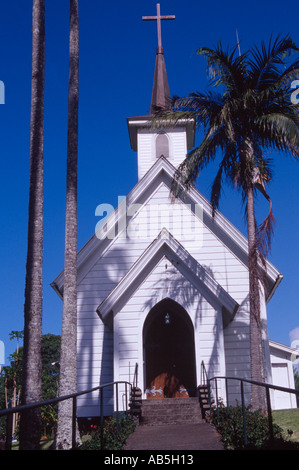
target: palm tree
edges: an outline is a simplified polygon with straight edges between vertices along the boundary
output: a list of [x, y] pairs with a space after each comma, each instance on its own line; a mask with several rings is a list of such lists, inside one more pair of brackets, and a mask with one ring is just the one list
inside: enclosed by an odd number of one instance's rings
[[[11, 331], [10, 335], [9, 333], [10, 340], [17, 339], [17, 346], [16, 351], [14, 355], [15, 368], [13, 376], [13, 394], [11, 403], [11, 407], [15, 407], [19, 405], [20, 403], [20, 397], [21, 391], [19, 386], [18, 388], [17, 373], [19, 361], [19, 340], [23, 338], [25, 336], [24, 335], [23, 331]], [[17, 425], [19, 417], [18, 413], [14, 413], [13, 417], [12, 434], [14, 437], [17, 427]]]
[[[61, 342], [60, 373], [59, 396], [77, 392], [77, 179], [78, 145], [78, 106], [79, 84], [79, 27], [78, 0], [70, 0], [70, 25], [69, 48], [69, 85], [68, 108], [67, 178], [66, 197], [65, 242], [64, 292], [63, 293], [63, 316]], [[69, 449], [72, 444], [72, 400], [60, 402], [58, 410], [58, 423], [56, 441], [56, 448]]]
[[[43, 282], [42, 281], [43, 255], [43, 144], [44, 122], [44, 80], [45, 58], [45, 23], [44, 0], [33, 0], [32, 17], [33, 21], [32, 36], [32, 64], [31, 107], [30, 156], [29, 209], [28, 230], [28, 238], [24, 316], [24, 349], [23, 368], [22, 405], [40, 401], [42, 396], [41, 383], [41, 355]], [[41, 426], [40, 410], [35, 409], [21, 414], [20, 427], [20, 449], [39, 449]]]
[[[285, 152], [298, 159], [299, 155], [299, 107], [291, 102], [290, 80], [298, 75], [297, 61], [287, 67], [287, 62], [292, 52], [299, 52], [290, 36], [271, 39], [267, 48], [263, 42], [260, 51], [256, 46], [243, 54], [236, 54], [237, 47], [231, 51], [222, 49], [221, 43], [213, 49], [205, 47], [199, 48], [198, 53], [205, 56], [212, 85], [220, 90], [211, 89], [203, 93], [198, 92], [190, 94], [186, 97], [174, 97], [172, 101], [172, 111], [168, 113], [164, 111], [157, 112], [158, 120], [162, 118], [175, 121], [184, 117], [194, 119], [197, 126], [203, 125], [204, 134], [201, 144], [189, 153], [176, 172], [172, 189], [176, 196], [181, 188], [187, 188], [194, 184], [200, 172], [221, 153], [221, 160], [211, 190], [211, 202], [214, 215], [218, 208], [224, 180], [240, 189], [245, 206], [248, 234], [248, 246], [250, 325], [251, 371], [252, 380], [264, 382], [261, 330], [260, 303], [260, 283], [265, 273], [265, 259], [270, 249], [274, 220], [271, 201], [264, 186], [271, 178], [271, 160], [265, 156], [265, 151], [274, 151]], [[261, 190], [270, 203], [269, 213], [262, 224], [257, 225], [255, 214], [255, 200], [258, 193], [257, 188]], [[264, 399], [264, 391], [260, 396], [259, 387], [252, 387], [252, 406], [256, 408], [263, 407]]]

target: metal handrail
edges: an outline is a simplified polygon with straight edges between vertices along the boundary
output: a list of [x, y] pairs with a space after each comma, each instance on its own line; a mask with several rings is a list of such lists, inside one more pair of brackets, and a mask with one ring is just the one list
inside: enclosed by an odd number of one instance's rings
[[254, 385], [264, 387], [266, 391], [267, 413], [268, 417], [269, 433], [270, 440], [273, 440], [274, 436], [272, 414], [270, 393], [270, 389], [282, 391], [287, 393], [291, 393], [295, 394], [299, 397], [299, 390], [293, 389], [255, 381], [248, 379], [236, 377], [222, 376], [216, 376], [206, 380], [207, 384], [209, 396], [210, 396], [211, 381], [215, 380], [216, 400], [216, 404], [217, 416], [219, 417], [219, 404], [217, 381], [219, 379], [225, 380], [226, 392], [227, 397], [226, 398], [227, 403], [226, 406], [228, 416], [229, 414], [229, 401], [228, 384], [228, 380], [236, 380], [240, 382], [241, 398], [242, 407], [243, 423], [244, 441], [246, 446], [248, 444], [247, 429], [245, 407], [244, 386], [244, 382]]
[[208, 376], [204, 362], [203, 360], [201, 363], [201, 385], [206, 385], [208, 380]]
[[134, 374], [133, 379], [133, 387], [136, 388], [137, 388], [138, 380], [138, 363], [136, 363], [135, 366]]
[[0, 417], [7, 416], [6, 445], [6, 450], [10, 450], [12, 441], [12, 417], [14, 413], [21, 413], [26, 410], [33, 409], [52, 404], [56, 404], [59, 402], [69, 399], [73, 399], [72, 431], [72, 448], [76, 448], [76, 431], [77, 397], [99, 390], [100, 394], [100, 411], [101, 433], [101, 442], [103, 442], [103, 423], [104, 419], [103, 412], [103, 392], [104, 388], [114, 386], [116, 387], [116, 416], [117, 434], [119, 430], [119, 420], [118, 397], [118, 388], [119, 384], [125, 384], [126, 406], [126, 414], [128, 411], [128, 396], [127, 387], [132, 388], [132, 384], [125, 381], [116, 381], [108, 383], [86, 390], [43, 401], [30, 404], [20, 405], [16, 407], [0, 410]]

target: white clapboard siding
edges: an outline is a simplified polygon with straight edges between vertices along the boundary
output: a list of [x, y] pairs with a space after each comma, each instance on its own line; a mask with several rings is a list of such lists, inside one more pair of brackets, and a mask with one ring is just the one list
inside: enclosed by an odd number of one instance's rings
[[[153, 165], [157, 159], [155, 141], [156, 143], [157, 134], [145, 129], [143, 129], [138, 131], [138, 177], [140, 180]], [[169, 160], [176, 168], [185, 158], [187, 153], [186, 140], [186, 130], [182, 128], [178, 128], [174, 130], [165, 130], [165, 133], [168, 139], [169, 145]]]
[[138, 177], [140, 180], [153, 164], [153, 149], [152, 151], [153, 143], [153, 134], [145, 130], [140, 130], [142, 131], [138, 131], [137, 139], [138, 151]]
[[172, 153], [171, 157], [173, 157], [172, 164], [176, 167], [178, 167], [182, 162], [185, 158], [187, 153], [186, 138], [186, 134], [185, 130], [181, 129], [182, 130], [178, 129], [174, 132], [170, 132], [171, 145]]

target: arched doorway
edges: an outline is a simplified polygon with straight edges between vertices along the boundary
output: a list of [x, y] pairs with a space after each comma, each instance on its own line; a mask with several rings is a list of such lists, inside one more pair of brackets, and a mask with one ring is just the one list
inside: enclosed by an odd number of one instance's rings
[[143, 334], [144, 354], [146, 393], [146, 398], [170, 398], [194, 396], [196, 393], [196, 372], [195, 361], [194, 330], [192, 322], [185, 309], [176, 302], [170, 299], [164, 299], [152, 308], [148, 315], [144, 325]]

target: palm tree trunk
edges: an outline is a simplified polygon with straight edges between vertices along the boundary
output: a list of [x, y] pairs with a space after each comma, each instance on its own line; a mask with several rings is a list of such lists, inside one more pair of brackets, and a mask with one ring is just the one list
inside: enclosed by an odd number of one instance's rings
[[[32, 80], [31, 113], [30, 152], [29, 214], [28, 229], [28, 242], [24, 314], [25, 318], [24, 333], [22, 404], [26, 404], [40, 401], [42, 397], [41, 380], [41, 348], [42, 326], [42, 275], [43, 253], [43, 158], [44, 92], [45, 46], [45, 21], [44, 0], [33, 0], [32, 16], [33, 20], [32, 37]], [[38, 449], [41, 432], [41, 421], [39, 408], [21, 414], [20, 427], [20, 449]]]
[[[69, 77], [68, 120], [67, 178], [66, 201], [65, 238], [64, 290], [63, 295], [63, 316], [61, 342], [60, 373], [59, 396], [77, 392], [77, 172], [78, 150], [78, 110], [79, 76], [79, 31], [78, 8], [78, 0], [71, 0], [70, 4]], [[56, 448], [63, 449], [69, 449], [72, 444], [72, 400], [60, 402], [58, 410], [58, 423], [56, 439]]]
[[[260, 314], [260, 293], [258, 269], [258, 255], [256, 247], [256, 233], [255, 220], [254, 201], [253, 188], [252, 186], [248, 189], [247, 196], [247, 220], [248, 226], [249, 278], [249, 290], [250, 312], [250, 343], [251, 365], [251, 379], [258, 382], [264, 382], [264, 369], [262, 345], [262, 328]], [[256, 410], [259, 409], [265, 410], [265, 391], [263, 387], [253, 385], [251, 389], [251, 402], [252, 408]]]

